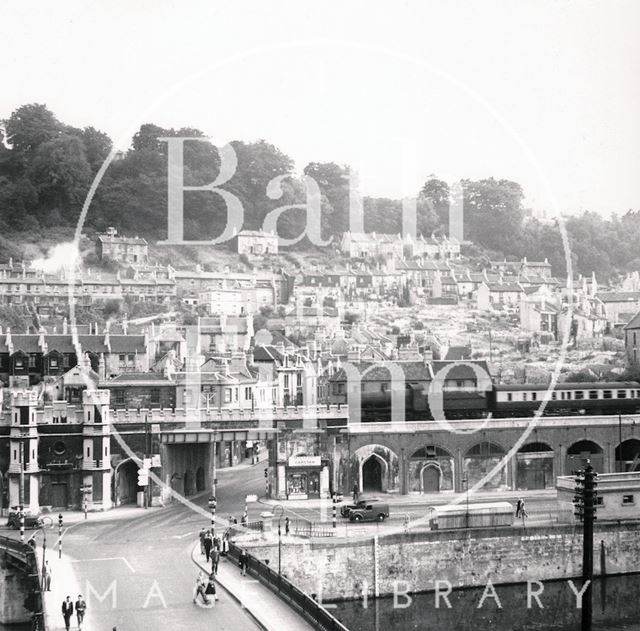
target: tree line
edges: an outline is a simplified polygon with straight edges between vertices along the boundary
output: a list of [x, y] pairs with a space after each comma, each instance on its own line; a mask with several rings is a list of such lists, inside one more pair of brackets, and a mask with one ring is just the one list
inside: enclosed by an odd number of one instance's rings
[[[0, 145], [0, 233], [0, 258], [7, 258], [12, 246], [6, 238], [17, 233], [41, 234], [56, 226], [75, 226], [90, 185], [113, 146], [108, 135], [92, 127], [77, 128], [61, 122], [44, 104], [22, 105], [2, 121], [3, 141]], [[113, 224], [124, 234], [138, 235], [153, 240], [167, 238], [167, 143], [158, 139], [173, 136], [204, 137], [203, 132], [194, 128], [166, 129], [153, 124], [143, 124], [134, 136], [128, 150], [116, 157], [107, 169], [89, 209], [85, 228], [100, 231]], [[468, 251], [481, 259], [510, 258], [548, 259], [557, 275], [565, 276], [565, 257], [558, 225], [532, 218], [523, 205], [524, 192], [518, 183], [503, 179], [462, 180], [464, 200], [464, 237], [475, 244]], [[244, 229], [260, 229], [271, 210], [287, 205], [305, 204], [304, 179], [295, 173], [293, 159], [267, 141], [245, 142], [237, 140], [231, 143], [238, 159], [234, 176], [221, 187], [237, 196], [244, 205]], [[566, 220], [574, 271], [606, 278], [617, 273], [640, 268], [636, 247], [640, 233], [640, 212], [630, 211], [619, 217], [605, 218], [593, 211]], [[349, 229], [349, 166], [339, 164], [312, 162], [305, 166], [302, 173], [313, 178], [320, 188], [322, 237], [338, 243], [343, 232]], [[207, 240], [220, 235], [226, 223], [226, 207], [220, 196], [204, 191], [185, 192], [184, 239]], [[417, 194], [417, 230], [424, 235], [447, 233], [452, 192], [446, 183], [431, 175]], [[220, 161], [216, 148], [208, 142], [187, 142], [184, 146], [184, 184], [198, 187], [212, 182], [219, 173]], [[402, 230], [402, 199], [364, 197], [363, 202], [365, 231], [396, 234]], [[300, 207], [281, 214], [277, 233], [286, 238], [296, 238], [306, 226], [305, 212]], [[267, 186], [276, 176], [284, 176], [277, 200], [267, 196]], [[302, 240], [297, 247], [305, 248], [310, 244]]]

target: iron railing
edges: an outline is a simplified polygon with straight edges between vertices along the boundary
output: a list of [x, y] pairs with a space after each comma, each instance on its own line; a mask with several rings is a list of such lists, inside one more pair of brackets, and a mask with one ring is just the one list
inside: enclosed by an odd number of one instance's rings
[[[314, 595], [310, 595], [304, 592], [291, 583], [288, 579], [277, 572], [261, 561], [247, 553], [247, 571], [283, 599], [318, 631], [350, 631], [346, 627], [315, 599]], [[237, 563], [241, 549], [230, 541], [229, 546], [229, 556]]]

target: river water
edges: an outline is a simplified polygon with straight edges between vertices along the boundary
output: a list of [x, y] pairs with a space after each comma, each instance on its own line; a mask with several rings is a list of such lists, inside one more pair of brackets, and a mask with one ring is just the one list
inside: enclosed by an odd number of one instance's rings
[[[580, 631], [581, 611], [576, 608], [576, 597], [568, 581], [548, 581], [543, 583], [543, 590], [539, 597], [542, 610], [534, 598], [527, 599], [527, 585], [494, 586], [501, 608], [492, 596], [491, 588], [454, 590], [449, 597], [450, 609], [441, 598], [437, 609], [434, 592], [413, 595], [409, 607], [407, 598], [399, 595], [395, 607], [393, 596], [370, 601], [365, 609], [361, 600], [338, 603], [332, 612], [351, 631], [556, 631], [563, 630]], [[593, 589], [593, 631], [640, 631], [640, 574], [594, 580]], [[582, 583], [577, 580], [574, 585], [579, 592]], [[535, 585], [531, 585], [532, 592], [540, 588]], [[486, 596], [479, 608], [485, 592]]]

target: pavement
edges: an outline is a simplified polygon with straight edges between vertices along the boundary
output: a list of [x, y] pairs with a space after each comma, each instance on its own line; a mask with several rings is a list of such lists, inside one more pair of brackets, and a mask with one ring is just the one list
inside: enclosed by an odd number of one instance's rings
[[[216, 578], [217, 582], [244, 608], [245, 608], [263, 631], [312, 631], [312, 627], [272, 591], [250, 576], [242, 576], [238, 566], [228, 557], [221, 557]], [[191, 554], [193, 562], [206, 573], [210, 573], [210, 567], [200, 552], [199, 540], [194, 546]]]

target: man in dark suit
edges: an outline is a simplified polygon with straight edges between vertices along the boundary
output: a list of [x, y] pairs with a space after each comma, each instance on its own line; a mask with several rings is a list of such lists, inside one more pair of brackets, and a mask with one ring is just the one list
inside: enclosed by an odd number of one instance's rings
[[66, 631], [70, 631], [70, 621], [73, 614], [73, 604], [69, 596], [67, 596], [65, 601], [63, 601], [62, 606], [62, 614], [64, 618]]

